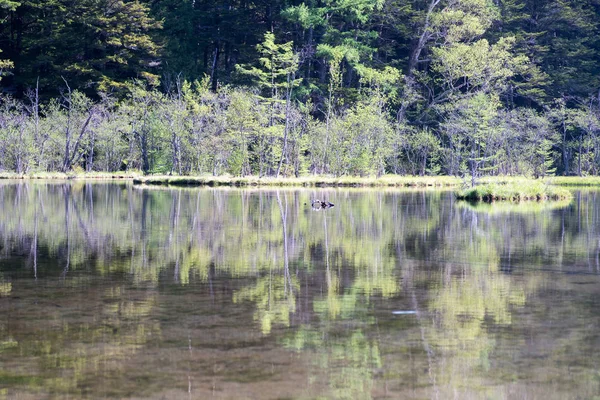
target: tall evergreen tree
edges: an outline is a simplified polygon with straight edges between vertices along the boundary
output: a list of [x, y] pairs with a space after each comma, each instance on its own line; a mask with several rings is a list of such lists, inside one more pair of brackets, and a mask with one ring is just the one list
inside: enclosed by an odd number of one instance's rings
[[[9, 0], [0, 0], [0, 9], [7, 10], [12, 12], [18, 7], [20, 3]], [[12, 69], [14, 65], [12, 61], [8, 60], [0, 59], [0, 80], [6, 72], [6, 70]], [[2, 48], [0, 45], [0, 53], [2, 52]]]
[[33, 86], [38, 77], [43, 92], [55, 90], [62, 84], [61, 76], [68, 80], [71, 86], [94, 91], [121, 90], [126, 79], [143, 78], [154, 84], [158, 82], [159, 47], [150, 36], [151, 31], [160, 28], [160, 23], [150, 17], [148, 7], [138, 0], [43, 0], [39, 1], [25, 0], [7, 16], [10, 22], [7, 27], [2, 26], [2, 40], [8, 44], [7, 53], [15, 64], [15, 74], [12, 83], [22, 90], [28, 86]]

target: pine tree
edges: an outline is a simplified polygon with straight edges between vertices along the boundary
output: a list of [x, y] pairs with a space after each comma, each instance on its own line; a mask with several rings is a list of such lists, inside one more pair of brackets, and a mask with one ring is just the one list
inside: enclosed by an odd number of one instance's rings
[[61, 75], [73, 86], [93, 92], [98, 91], [124, 90], [123, 82], [133, 78], [145, 79], [153, 85], [158, 81], [157, 68], [159, 64], [159, 47], [150, 36], [151, 31], [160, 28], [160, 23], [149, 16], [149, 8], [138, 0], [82, 0], [78, 1], [62, 0], [24, 0], [8, 17], [10, 21], [10, 31], [3, 28], [2, 39], [9, 44], [7, 51], [15, 64], [15, 75], [12, 83], [22, 90], [33, 85], [39, 77], [41, 92], [56, 92], [62, 83]]
[[[6, 71], [11, 69], [15, 66], [11, 60], [0, 59], [0, 81], [5, 73], [6, 75]], [[9, 0], [0, 0], [0, 9], [7, 10], [13, 12], [20, 4], [20, 3]], [[0, 47], [0, 54], [2, 50]]]
[[[236, 66], [239, 72], [254, 78], [254, 82], [263, 90], [264, 99], [269, 105], [270, 114], [269, 119], [269, 127], [273, 131], [277, 123], [276, 104], [282, 102], [281, 97], [285, 98], [284, 124], [281, 153], [276, 172], [276, 176], [280, 174], [283, 161], [287, 156], [287, 152], [290, 112], [293, 88], [301, 82], [295, 77], [299, 66], [298, 56], [293, 50], [293, 42], [279, 44], [275, 43], [275, 35], [271, 32], [266, 32], [262, 43], [257, 46], [260, 56], [260, 66]], [[260, 159], [269, 163], [267, 154], [261, 154]]]

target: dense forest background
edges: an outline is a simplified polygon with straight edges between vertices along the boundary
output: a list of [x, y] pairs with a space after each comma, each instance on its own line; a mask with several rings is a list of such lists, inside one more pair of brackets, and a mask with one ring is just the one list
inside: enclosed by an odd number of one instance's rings
[[145, 173], [210, 174], [290, 176], [312, 173], [339, 175], [424, 174], [480, 175], [515, 174], [533, 176], [599, 174], [600, 165], [600, 0], [202, 0], [0, 0], [0, 64], [2, 97], [0, 103], [0, 170], [27, 173], [35, 171], [109, 171], [139, 169]]

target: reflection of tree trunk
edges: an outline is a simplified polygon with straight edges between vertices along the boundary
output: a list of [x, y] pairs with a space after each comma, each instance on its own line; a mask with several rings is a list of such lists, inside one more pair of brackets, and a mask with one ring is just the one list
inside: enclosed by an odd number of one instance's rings
[[129, 221], [131, 228], [131, 256], [130, 271], [133, 275], [134, 269], [135, 247], [136, 238], [135, 234], [134, 221], [133, 196], [133, 188], [130, 184], [128, 187], [128, 215]]
[[37, 204], [39, 203], [39, 190], [38, 193], [38, 197], [37, 195], [38, 201], [36, 201], [34, 220], [34, 237], [32, 245], [33, 261], [34, 278], [37, 280], [37, 253], [38, 231], [38, 208]]
[[420, 330], [421, 340], [424, 349], [427, 355], [428, 363], [428, 374], [430, 382], [434, 389], [435, 394], [435, 398], [439, 398], [439, 390], [437, 386], [435, 374], [433, 370], [434, 365], [434, 359], [435, 355], [428, 342], [426, 337], [425, 332], [424, 324], [422, 320], [422, 316], [420, 312], [416, 295], [414, 287], [414, 279], [411, 285], [411, 294], [412, 306], [416, 316]]
[[179, 190], [174, 193], [173, 203], [174, 201], [174, 209], [172, 213], [171, 220], [171, 226], [169, 238], [169, 243], [175, 242], [173, 247], [176, 253], [176, 259], [174, 275], [174, 281], [179, 282], [180, 258], [179, 243], [178, 228], [180, 212], [181, 204], [181, 191]]
[[577, 206], [577, 225], [578, 233], [581, 232], [582, 227], [581, 226], [581, 191], [577, 192], [576, 200]]
[[212, 279], [212, 274], [213, 264], [209, 265], [207, 273], [209, 285], [210, 297], [211, 297], [211, 301], [214, 305], [215, 299], [213, 284]]
[[88, 199], [88, 208], [89, 208], [88, 212], [89, 220], [92, 224], [93, 226], [94, 220], [94, 214], [93, 193], [93, 185], [89, 183], [86, 183], [86, 192]]
[[193, 354], [191, 337], [188, 332], [188, 347], [190, 359], [190, 363], [188, 365], [188, 396], [191, 400], [192, 396], [192, 381], [191, 370], [190, 365], [191, 367], [193, 360], [192, 361]]
[[278, 190], [276, 193], [282, 221], [283, 231], [284, 253], [284, 275], [285, 279], [284, 292], [287, 296], [287, 288], [289, 284], [290, 295], [293, 293], [293, 288], [289, 271], [289, 258], [288, 247], [287, 224], [287, 213], [288, 209], [287, 204], [287, 196], [285, 199], [285, 212], [284, 212], [280, 196], [280, 192]]
[[74, 197], [72, 199], [74, 213], [77, 218], [80, 227], [84, 235], [87, 244], [91, 249], [93, 245], [93, 242], [90, 237], [89, 231], [82, 218], [79, 209], [78, 205]]
[[201, 220], [200, 211], [200, 191], [197, 192], [196, 201], [196, 207], [193, 218], [192, 223], [192, 229], [194, 232], [193, 239], [192, 239], [195, 243], [193, 244], [198, 245], [199, 241], [200, 242], [202, 234], [201, 228], [201, 224], [198, 222]]
[[71, 187], [69, 183], [63, 186], [64, 197], [65, 211], [65, 230], [67, 237], [67, 251], [66, 258], [67, 256], [66, 265], [62, 274], [62, 278], [65, 278], [70, 266], [70, 244], [71, 240], [70, 233], [70, 207]]
[[177, 199], [175, 194], [172, 190], [171, 194], [173, 195], [172, 197], [172, 201], [170, 213], [170, 221], [169, 232], [167, 242], [168, 247], [171, 247], [173, 239], [174, 231], [176, 227], [177, 223], [177, 216], [178, 210]]
[[147, 215], [147, 211], [149, 199], [149, 195], [147, 190], [142, 190], [142, 206], [140, 218], [140, 224], [141, 228], [140, 237], [140, 241], [142, 256], [142, 262], [145, 267], [146, 263], [146, 243]]
[[180, 257], [177, 253], [175, 266], [174, 273], [174, 282], [178, 283], [179, 282], [180, 264]]
[[325, 242], [326, 264], [327, 282], [328, 288], [331, 288], [332, 283], [331, 276], [329, 257], [328, 235], [327, 222], [326, 215], [327, 214], [323, 213], [324, 224]]

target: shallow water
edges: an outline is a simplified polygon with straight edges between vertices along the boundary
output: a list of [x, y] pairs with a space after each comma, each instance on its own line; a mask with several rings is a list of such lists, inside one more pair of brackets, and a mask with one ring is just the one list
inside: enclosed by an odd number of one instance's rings
[[[122, 183], [47, 182], [4, 182], [0, 187], [0, 398], [274, 398], [539, 399], [592, 398], [600, 393], [600, 191], [577, 191], [572, 203], [477, 208], [454, 201], [451, 192], [329, 189], [145, 189]], [[328, 200], [337, 206], [326, 210], [312, 210], [310, 200], [316, 198]]]

